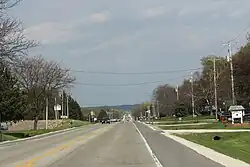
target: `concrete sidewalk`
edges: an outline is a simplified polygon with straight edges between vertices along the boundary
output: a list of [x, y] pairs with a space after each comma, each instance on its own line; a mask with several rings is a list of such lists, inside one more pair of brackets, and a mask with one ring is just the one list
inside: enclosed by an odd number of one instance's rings
[[172, 127], [185, 126], [196, 126], [210, 124], [208, 123], [192, 123], [188, 124], [174, 124], [160, 125], [156, 125], [159, 127]]
[[170, 134], [181, 134], [196, 133], [214, 133], [229, 132], [250, 132], [250, 129], [186, 129], [186, 130], [184, 129], [182, 130], [162, 130], [162, 132]]
[[[160, 131], [164, 133], [173, 134], [178, 134], [195, 133], [214, 133], [219, 132], [217, 133], [224, 132], [250, 132], [250, 129], [189, 129], [173, 130], [165, 130], [161, 129], [159, 125], [156, 126], [151, 124], [148, 124], [144, 122], [139, 122], [147, 126], [151, 129], [155, 131]], [[180, 124], [176, 125], [174, 125], [175, 126], [179, 126], [177, 125], [181, 126], [185, 124], [178, 125]], [[163, 125], [166, 126], [173, 126], [173, 125]], [[199, 124], [202, 125], [202, 123]]]

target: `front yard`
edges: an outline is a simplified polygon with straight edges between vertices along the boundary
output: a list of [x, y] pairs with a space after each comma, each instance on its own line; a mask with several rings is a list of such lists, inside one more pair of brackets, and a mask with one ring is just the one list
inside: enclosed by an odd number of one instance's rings
[[[212, 149], [219, 152], [237, 159], [239, 159], [248, 163], [250, 163], [250, 132], [236, 132], [234, 133], [218, 133], [188, 134], [178, 134], [177, 136], [181, 137], [196, 143], [203, 145]], [[213, 136], [219, 136], [222, 138], [219, 140], [213, 140]]]

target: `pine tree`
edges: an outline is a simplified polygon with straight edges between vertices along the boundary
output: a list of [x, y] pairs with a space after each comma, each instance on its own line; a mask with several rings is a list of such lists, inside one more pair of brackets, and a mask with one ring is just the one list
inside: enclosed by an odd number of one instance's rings
[[26, 99], [25, 95], [24, 94], [21, 90], [19, 86], [15, 77], [13, 76], [8, 68], [3, 65], [1, 65], [0, 70], [0, 104], [1, 120], [2, 122], [7, 121], [16, 121], [22, 119], [23, 119], [23, 114], [27, 106]]

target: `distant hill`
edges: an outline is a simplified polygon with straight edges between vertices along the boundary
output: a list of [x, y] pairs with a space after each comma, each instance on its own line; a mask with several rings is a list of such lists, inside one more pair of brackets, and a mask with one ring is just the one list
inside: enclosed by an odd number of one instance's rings
[[121, 110], [126, 110], [127, 111], [132, 110], [132, 108], [136, 105], [118, 105], [116, 106], [108, 106], [111, 108]]
[[97, 108], [95, 109], [100, 108], [106, 108], [107, 107], [120, 110], [127, 111], [132, 110], [132, 108], [136, 105], [118, 105], [116, 106], [103, 106], [89, 107], [85, 107], [88, 108], [94, 108], [92, 109]]

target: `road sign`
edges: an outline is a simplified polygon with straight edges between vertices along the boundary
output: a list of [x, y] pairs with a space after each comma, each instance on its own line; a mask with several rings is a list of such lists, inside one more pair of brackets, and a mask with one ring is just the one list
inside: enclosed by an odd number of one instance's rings
[[54, 110], [57, 111], [61, 111], [61, 105], [59, 104], [55, 105], [54, 106]]
[[62, 114], [61, 118], [63, 119], [67, 119], [69, 117], [67, 116], [63, 116]]

